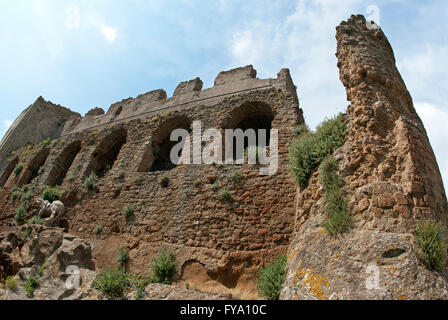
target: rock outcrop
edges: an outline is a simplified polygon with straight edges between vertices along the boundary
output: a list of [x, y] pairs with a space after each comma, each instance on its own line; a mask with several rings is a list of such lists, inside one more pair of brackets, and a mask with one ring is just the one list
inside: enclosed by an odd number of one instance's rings
[[323, 209], [322, 191], [316, 173], [312, 176], [306, 189], [298, 190], [296, 227], [297, 233], [290, 247], [286, 280], [281, 297], [289, 299], [448, 299], [448, 285], [445, 272], [437, 273], [426, 269], [416, 258], [413, 232], [418, 219], [431, 218], [446, 223], [448, 211], [446, 196], [436, 160], [424, 127], [413, 106], [412, 99], [396, 67], [393, 51], [386, 37], [380, 29], [370, 29], [366, 27], [366, 20], [361, 16], [353, 16], [346, 22], [342, 22], [337, 29], [337, 54], [340, 77], [347, 91], [347, 96], [351, 103], [346, 112], [348, 135], [344, 145], [335, 151], [335, 157], [339, 163], [339, 171], [352, 216], [355, 221], [355, 227], [344, 235], [333, 237], [326, 233], [322, 222], [327, 217]]

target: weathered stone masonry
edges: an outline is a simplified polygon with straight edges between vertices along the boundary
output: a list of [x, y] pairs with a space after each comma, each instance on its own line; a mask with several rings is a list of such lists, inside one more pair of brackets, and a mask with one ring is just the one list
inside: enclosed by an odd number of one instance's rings
[[[167, 99], [164, 90], [158, 90], [114, 104], [106, 113], [100, 109], [93, 109], [83, 118], [75, 116], [66, 121], [60, 136], [55, 138], [45, 147], [36, 141], [11, 154], [1, 181], [5, 186], [0, 195], [1, 208], [0, 216], [2, 229], [8, 228], [14, 217], [14, 209], [20, 204], [11, 200], [11, 188], [30, 184], [36, 187], [35, 195], [38, 196], [43, 185], [58, 186], [66, 190], [64, 202], [68, 209], [62, 224], [71, 233], [93, 241], [96, 266], [100, 269], [116, 264], [116, 254], [118, 249], [124, 246], [131, 248], [130, 271], [142, 273], [147, 271], [151, 257], [163, 247], [175, 252], [179, 263], [178, 277], [186, 278], [183, 270], [194, 264], [210, 279], [230, 288], [253, 282], [253, 276], [260, 266], [287, 250], [294, 225], [295, 183], [288, 170], [287, 160], [288, 146], [293, 137], [293, 129], [303, 120], [294, 85], [287, 69], [283, 69], [276, 79], [257, 80], [255, 70], [250, 66], [218, 74], [213, 88], [202, 90], [202, 83], [199, 78], [179, 84], [172, 98]], [[158, 155], [153, 152], [154, 146], [161, 149], [174, 128], [191, 129], [191, 123], [196, 120], [202, 120], [202, 128], [233, 129], [255, 117], [272, 120], [272, 128], [279, 130], [279, 172], [273, 176], [260, 176], [258, 166], [243, 165], [239, 166], [181, 165], [169, 171], [151, 171]], [[99, 194], [89, 193], [83, 186], [83, 181], [93, 171], [100, 176]], [[220, 201], [211, 186], [215, 182], [232, 192], [233, 202]], [[127, 221], [121, 210], [129, 203], [135, 207], [135, 219]], [[228, 175], [235, 172], [242, 173], [242, 182], [232, 182]], [[169, 176], [169, 185], [165, 189], [157, 182], [162, 175]], [[18, 177], [12, 172], [17, 163], [24, 163], [24, 169]], [[102, 235], [96, 238], [93, 231], [97, 224], [105, 226]]]

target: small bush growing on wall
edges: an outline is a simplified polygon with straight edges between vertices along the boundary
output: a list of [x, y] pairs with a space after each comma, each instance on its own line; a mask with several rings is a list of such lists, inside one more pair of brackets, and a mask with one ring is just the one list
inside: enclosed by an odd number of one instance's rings
[[51, 203], [57, 200], [59, 200], [59, 189], [56, 187], [45, 187], [43, 191], [42, 192], [42, 199], [45, 200], [49, 201]]
[[5, 282], [6, 288], [12, 291], [16, 291], [18, 287], [17, 279], [16, 281], [13, 276], [8, 276]]
[[94, 228], [94, 232], [96, 235], [100, 235], [101, 234], [103, 230], [103, 226], [100, 224], [99, 224]]
[[130, 204], [126, 205], [123, 209], [123, 213], [127, 219], [131, 218], [134, 214], [135, 210], [133, 206]]
[[15, 222], [18, 224], [23, 224], [25, 216], [26, 216], [27, 212], [27, 210], [25, 204], [22, 203], [16, 210], [15, 215]]
[[346, 127], [341, 114], [336, 117], [325, 121], [318, 126], [315, 133], [311, 132], [305, 127], [299, 127], [297, 132], [301, 135], [291, 143], [289, 151], [289, 164], [298, 182], [301, 187], [305, 188], [312, 173], [326, 157], [332, 154], [335, 148], [342, 146], [345, 141], [346, 133]]
[[18, 163], [14, 169], [14, 173], [16, 177], [19, 176], [22, 171], [24, 167], [23, 163]]
[[352, 226], [353, 222], [352, 218], [349, 212], [348, 206], [341, 189], [340, 180], [337, 172], [338, 166], [335, 160], [331, 155], [324, 160], [320, 166], [319, 179], [324, 191], [324, 207], [328, 217], [324, 224], [325, 229], [333, 236], [344, 233], [346, 231]]
[[241, 181], [242, 179], [242, 175], [238, 172], [233, 172], [229, 174], [228, 177], [231, 181], [237, 183]]
[[128, 262], [129, 260], [129, 249], [127, 248], [121, 248], [118, 252], [118, 261], [123, 268]]
[[93, 285], [94, 288], [100, 291], [102, 295], [108, 298], [117, 299], [122, 298], [124, 294], [131, 286], [132, 281], [130, 275], [121, 269], [107, 269], [99, 274], [95, 279]]
[[258, 276], [258, 287], [260, 295], [261, 296], [269, 300], [278, 300], [280, 296], [281, 288], [285, 278], [286, 274], [286, 267], [287, 259], [286, 255], [283, 255], [280, 257], [271, 264], [261, 269], [260, 270]]
[[446, 231], [440, 222], [435, 222], [430, 219], [428, 220], [424, 220], [418, 221], [414, 235], [415, 236], [418, 247], [416, 254], [420, 261], [429, 269], [437, 271], [441, 271], [445, 265], [447, 257], [447, 248], [446, 239], [444, 234]]
[[152, 261], [150, 266], [152, 275], [151, 280], [153, 283], [157, 283], [169, 285], [171, 284], [173, 275], [174, 275], [176, 266], [176, 261], [175, 256], [171, 253], [167, 251], [163, 250], [157, 256], [153, 257]]
[[227, 189], [222, 189], [218, 194], [217, 199], [223, 201], [230, 201], [232, 200], [232, 196], [231, 192]]
[[25, 290], [26, 292], [29, 296], [33, 296], [36, 289], [39, 287], [40, 283], [38, 278], [34, 276], [29, 276], [26, 280], [25, 286]]
[[165, 188], [166, 187], [168, 187], [170, 179], [169, 178], [167, 175], [162, 175], [159, 179], [158, 181], [161, 186]]
[[84, 183], [84, 187], [88, 190], [97, 193], [99, 189], [98, 178], [98, 177], [95, 173], [91, 173], [85, 180]]

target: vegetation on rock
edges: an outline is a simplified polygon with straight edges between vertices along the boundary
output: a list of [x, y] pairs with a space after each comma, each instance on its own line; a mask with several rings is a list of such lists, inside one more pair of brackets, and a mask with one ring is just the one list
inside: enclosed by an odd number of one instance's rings
[[97, 193], [99, 189], [98, 178], [98, 177], [95, 173], [91, 173], [85, 180], [84, 183], [84, 187], [88, 190]]
[[177, 262], [176, 261], [175, 256], [171, 253], [167, 251], [163, 250], [157, 256], [153, 257], [150, 267], [152, 275], [151, 282], [169, 285], [171, 284], [173, 275], [174, 275]]
[[342, 193], [340, 179], [338, 173], [338, 166], [333, 156], [329, 156], [321, 163], [320, 168], [319, 179], [324, 191], [324, 207], [328, 217], [324, 224], [325, 229], [333, 236], [344, 233], [346, 231], [352, 226], [353, 222], [351, 215], [350, 215], [347, 203]]
[[121, 269], [108, 269], [98, 274], [93, 283], [93, 287], [101, 292], [103, 296], [114, 299], [118, 299], [123, 297], [125, 292], [130, 289], [132, 281], [130, 275]]
[[419, 247], [416, 252], [417, 256], [422, 263], [429, 269], [437, 271], [441, 271], [445, 265], [447, 257], [447, 248], [445, 234], [446, 230], [440, 222], [435, 222], [430, 219], [426, 220], [422, 220], [418, 221], [415, 232], [416, 241]]
[[342, 146], [345, 141], [346, 135], [346, 128], [342, 114], [337, 115], [339, 116], [323, 121], [317, 128], [315, 133], [311, 132], [306, 126], [302, 125], [297, 128], [296, 133], [301, 135], [297, 139], [292, 142], [289, 149], [289, 164], [300, 186], [304, 188], [307, 186], [309, 178], [313, 172], [325, 158], [332, 154], [335, 148]]
[[287, 255], [282, 255], [276, 260], [271, 264], [259, 270], [258, 281], [258, 287], [260, 295], [261, 296], [269, 300], [278, 300], [280, 296], [281, 288], [285, 278], [286, 272], [285, 268], [286, 268], [287, 259]]

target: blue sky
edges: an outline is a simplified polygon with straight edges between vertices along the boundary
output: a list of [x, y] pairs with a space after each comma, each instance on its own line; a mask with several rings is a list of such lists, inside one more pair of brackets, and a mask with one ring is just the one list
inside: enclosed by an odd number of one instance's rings
[[283, 67], [289, 68], [297, 86], [301, 105], [308, 124], [313, 127], [325, 118], [345, 110], [348, 104], [336, 65], [335, 27], [353, 13], [361, 13], [378, 21], [394, 48], [399, 69], [413, 97], [416, 108], [424, 122], [446, 183], [448, 179], [448, 149], [444, 147], [448, 138], [448, 63], [448, 1], [394, 0], [385, 1], [343, 0], [209, 0], [89, 0], [58, 1], [54, 0], [0, 0], [0, 97], [0, 135], [4, 134], [11, 122], [39, 96], [83, 114], [93, 107], [101, 107], [106, 110], [112, 103], [155, 89], [164, 88], [170, 97], [178, 83], [199, 76], [204, 82], [204, 87], [212, 87], [214, 78], [220, 71], [253, 63], [260, 77], [276, 77], [276, 73]]

